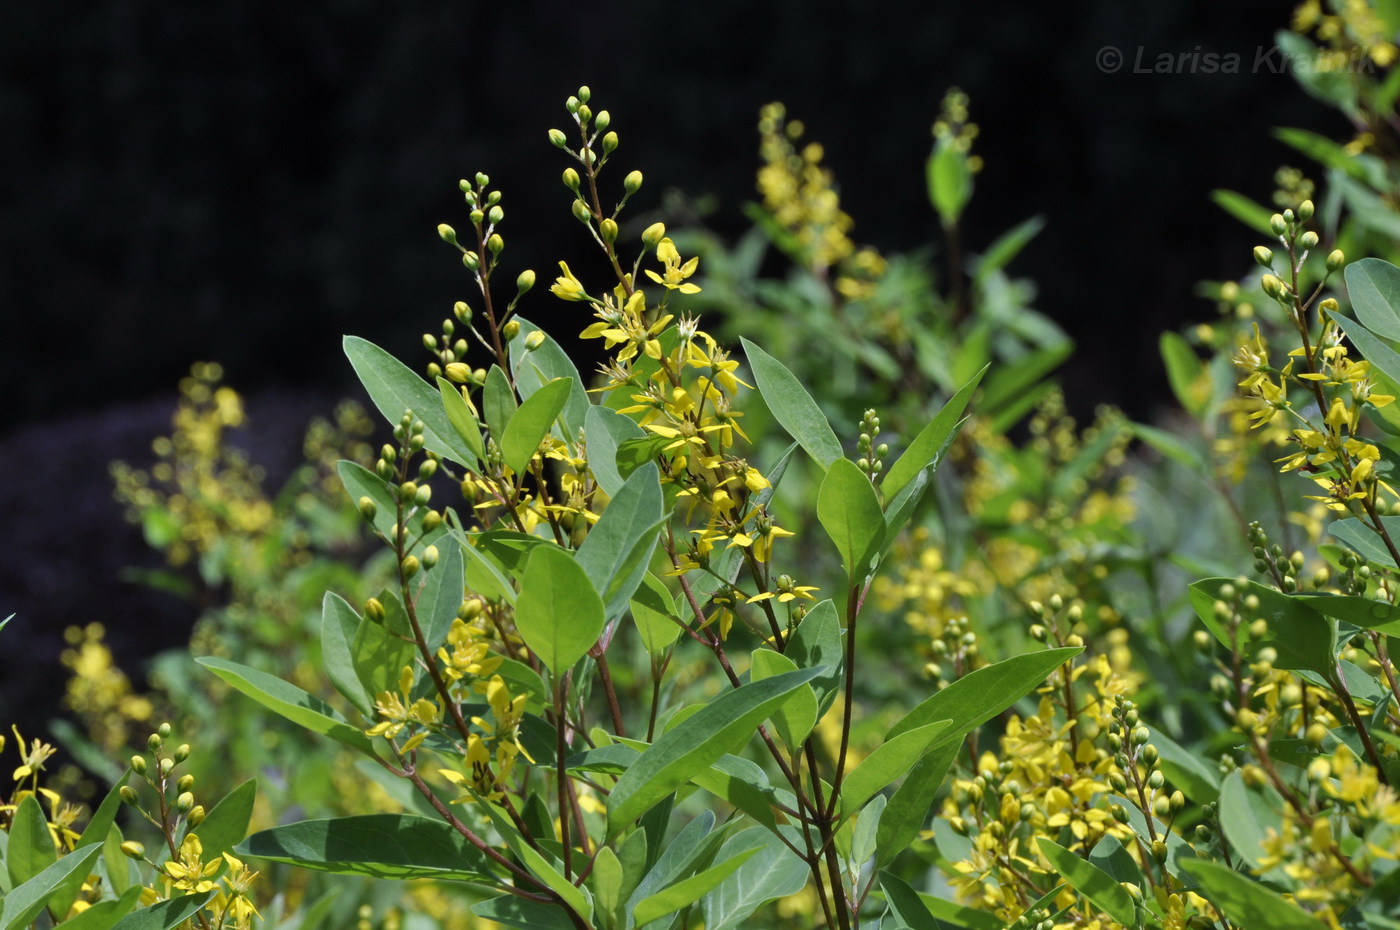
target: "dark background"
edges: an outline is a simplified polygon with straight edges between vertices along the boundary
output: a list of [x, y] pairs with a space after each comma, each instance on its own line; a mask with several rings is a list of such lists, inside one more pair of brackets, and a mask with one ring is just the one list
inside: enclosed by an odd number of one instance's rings
[[[1305, 96], [1288, 74], [1251, 73], [1255, 51], [1289, 20], [1291, 2], [1034, 3], [748, 2], [572, 4], [206, 0], [193, 4], [92, 0], [79, 6], [18, 0], [0, 14], [0, 526], [0, 616], [20, 612], [0, 651], [0, 713], [31, 713], [32, 688], [57, 684], [51, 662], [65, 624], [104, 620], [127, 650], [176, 644], [190, 609], [118, 582], [119, 567], [148, 557], [111, 502], [105, 463], [118, 455], [139, 460], [150, 437], [163, 430], [177, 380], [196, 359], [223, 361], [230, 383], [247, 393], [263, 445], [289, 447], [306, 415], [355, 387], [337, 341], [351, 331], [405, 354], [469, 291], [464, 269], [433, 232], [437, 222], [467, 225], [456, 179], [484, 170], [505, 193], [508, 267], [552, 276], [553, 261], [589, 252], [557, 177], [567, 161], [546, 142], [545, 129], [566, 126], [563, 98], [586, 82], [622, 137], [618, 176], [636, 166], [648, 179], [634, 205], [654, 210], [667, 188], [716, 198], [711, 226], [733, 236], [745, 229], [740, 206], [753, 195], [758, 107], [778, 99], [825, 145], [858, 239], [892, 252], [925, 244], [935, 233], [922, 168], [940, 98], [955, 83], [970, 94], [985, 164], [967, 220], [966, 245], [972, 252], [1027, 215], [1045, 213], [1050, 225], [1012, 269], [1039, 282], [1038, 306], [1072, 333], [1081, 348], [1065, 375], [1075, 410], [1110, 401], [1146, 418], [1166, 396], [1155, 344], [1160, 330], [1214, 314], [1192, 291], [1196, 281], [1244, 271], [1255, 237], [1208, 203], [1209, 190], [1227, 186], [1267, 202], [1277, 164], [1303, 162], [1268, 135], [1275, 125], [1303, 125], [1342, 138], [1345, 122]], [[1146, 58], [1193, 51], [1241, 54], [1244, 74], [1132, 74], [1138, 46]], [[563, 306], [540, 287], [522, 309], [544, 320]], [[1104, 74], [1095, 55], [1111, 44], [1126, 56], [1122, 71]]]

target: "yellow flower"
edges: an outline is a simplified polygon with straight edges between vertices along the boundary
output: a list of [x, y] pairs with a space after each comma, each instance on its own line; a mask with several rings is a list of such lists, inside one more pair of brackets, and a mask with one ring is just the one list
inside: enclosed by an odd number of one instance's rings
[[563, 273], [550, 288], [551, 293], [562, 299], [570, 301], [586, 301], [591, 299], [582, 285], [572, 273], [565, 262], [560, 260], [559, 264]]
[[648, 269], [646, 273], [653, 280], [672, 290], [677, 290], [685, 294], [697, 293], [701, 289], [696, 285], [684, 281], [693, 275], [698, 265], [698, 257], [693, 257], [682, 265], [680, 256], [671, 239], [664, 237], [657, 246], [656, 252], [657, 258], [664, 263], [664, 275]]
[[186, 836], [180, 847], [178, 857], [165, 863], [163, 868], [167, 876], [173, 881], [174, 887], [191, 894], [199, 894], [215, 889], [216, 883], [210, 880], [225, 864], [221, 859], [216, 859], [206, 864], [202, 862], [202, 844], [197, 834], [191, 833]]

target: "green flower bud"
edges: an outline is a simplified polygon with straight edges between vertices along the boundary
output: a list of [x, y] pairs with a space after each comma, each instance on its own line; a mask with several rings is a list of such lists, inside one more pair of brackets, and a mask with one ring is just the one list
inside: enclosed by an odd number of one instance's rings
[[169, 758], [164, 758], [159, 761], [158, 769], [159, 773], [162, 778], [167, 777], [171, 772], [175, 766], [174, 760]]
[[524, 345], [527, 350], [533, 350], [538, 348], [544, 344], [546, 336], [542, 330], [534, 330], [526, 337]]
[[176, 808], [181, 813], [187, 813], [194, 807], [194, 795], [190, 792], [186, 791], [179, 794], [176, 801]]
[[425, 532], [431, 532], [437, 528], [442, 522], [442, 517], [439, 511], [430, 511], [424, 516], [423, 523], [423, 528]]
[[634, 170], [627, 175], [624, 179], [624, 189], [628, 195], [633, 194], [641, 187], [643, 181], [643, 174], [638, 170]]
[[592, 219], [592, 215], [587, 205], [581, 200], [575, 200], [572, 205], [571, 209], [574, 217], [579, 221], [586, 224]]
[[431, 498], [431, 487], [427, 485], [419, 486], [414, 496], [414, 503], [419, 506], [426, 506]]
[[439, 557], [439, 551], [436, 546], [428, 545], [423, 552], [422, 565], [425, 570], [430, 570], [434, 568], [438, 561]]
[[1154, 745], [1149, 744], [1143, 746], [1139, 754], [1139, 758], [1146, 764], [1150, 766], [1155, 765], [1159, 758], [1159, 752]]
[[468, 251], [463, 253], [463, 264], [469, 270], [474, 272], [478, 271], [480, 264], [479, 256], [474, 251]]
[[562, 176], [564, 185], [574, 192], [578, 192], [581, 183], [580, 178], [576, 170], [571, 167], [567, 167], [563, 172]]
[[619, 142], [618, 135], [614, 132], [609, 132], [602, 138], [602, 147], [605, 154], [609, 154], [617, 149]]
[[189, 757], [191, 750], [190, 744], [182, 744], [173, 752], [173, 757], [177, 763], [183, 762]]
[[450, 226], [446, 224], [439, 224], [437, 228], [438, 233], [442, 240], [448, 244], [457, 245], [457, 238], [455, 230]]
[[651, 225], [644, 230], [641, 237], [643, 244], [648, 248], [655, 248], [665, 236], [666, 230], [664, 223], [657, 222]]
[[365, 615], [372, 621], [378, 623], [383, 623], [386, 615], [385, 609], [380, 601], [376, 598], [371, 597], [366, 603], [365, 608]]
[[513, 340], [519, 334], [520, 328], [520, 323], [516, 320], [510, 320], [501, 329], [501, 335], [507, 341]]
[[502, 207], [495, 205], [490, 208], [487, 215], [489, 222], [494, 225], [503, 221], [504, 217], [504, 212]]
[[502, 237], [498, 234], [492, 234], [487, 240], [486, 247], [493, 255], [497, 255], [503, 250], [504, 244]]
[[1261, 286], [1265, 293], [1272, 298], [1277, 299], [1285, 292], [1285, 287], [1282, 281], [1277, 277], [1271, 274], [1266, 274], [1261, 277]]
[[1326, 725], [1320, 722], [1314, 722], [1308, 726], [1304, 737], [1305, 741], [1310, 748], [1319, 750], [1329, 735], [1329, 731]]
[[172, 729], [171, 725], [167, 722], [162, 722], [157, 729], [157, 732], [162, 739], [167, 738], [171, 735]]
[[1319, 242], [1319, 238], [1316, 232], [1309, 230], [1304, 233], [1300, 238], [1300, 243], [1304, 249], [1310, 250], [1316, 247]]
[[415, 576], [420, 568], [420, 563], [417, 557], [410, 555], [405, 558], [401, 563], [401, 570], [405, 578], [409, 579]]
[[1332, 251], [1327, 257], [1326, 262], [1326, 268], [1329, 273], [1335, 272], [1345, 264], [1345, 255], [1340, 249]]
[[1298, 219], [1303, 222], [1310, 220], [1314, 214], [1314, 203], [1310, 200], [1305, 200], [1299, 206], [1297, 212]]
[[485, 189], [489, 184], [489, 177], [484, 173], [478, 172], [475, 177], [476, 186], [480, 189]]
[[450, 381], [461, 384], [466, 383], [470, 380], [471, 370], [467, 364], [459, 362], [454, 362], [446, 365], [444, 371], [446, 378]]
[[1283, 215], [1275, 213], [1270, 218], [1270, 229], [1275, 235], [1282, 236], [1287, 230], [1287, 222]]
[[1163, 840], [1159, 839], [1151, 842], [1151, 852], [1153, 857], [1159, 864], [1166, 860], [1168, 852], [1167, 843]]
[[516, 285], [518, 294], [524, 294], [530, 291], [536, 283], [536, 275], [533, 270], [527, 269], [519, 274], [516, 281]]
[[1241, 774], [1244, 782], [1248, 788], [1257, 790], [1263, 788], [1267, 782], [1267, 777], [1263, 769], [1256, 765], [1247, 765], [1243, 769]]
[[454, 315], [459, 322], [466, 323], [472, 319], [472, 312], [469, 306], [463, 301], [456, 301], [453, 308]]
[[1273, 255], [1271, 250], [1263, 246], [1256, 246], [1252, 252], [1257, 263], [1266, 268], [1271, 268]]
[[617, 222], [610, 218], [604, 218], [599, 225], [601, 238], [606, 242], [610, 244], [616, 241], [618, 230]]
[[148, 749], [153, 752], [159, 751], [163, 743], [161, 736], [157, 733], [152, 733], [148, 739]]
[[189, 811], [187, 818], [188, 823], [191, 828], [197, 828], [204, 822], [206, 815], [205, 808], [201, 805], [197, 805]]
[[139, 798], [135, 789], [130, 786], [122, 786], [119, 792], [122, 801], [130, 805], [137, 805]]
[[577, 95], [578, 101], [584, 103], [588, 102], [591, 98], [591, 90], [589, 86], [584, 85], [579, 88]]
[[581, 104], [577, 110], [577, 114], [581, 123], [586, 124], [592, 120], [593, 113], [590, 107]]
[[177, 783], [177, 791], [191, 791], [195, 781], [194, 775], [188, 773], [180, 777]]
[[599, 131], [606, 131], [610, 123], [610, 114], [606, 109], [598, 112], [594, 120], [595, 128]]
[[127, 841], [120, 844], [120, 851], [129, 858], [139, 861], [144, 860], [145, 856], [145, 852], [144, 845], [136, 841]]
[[564, 149], [567, 144], [567, 138], [564, 132], [556, 129], [550, 129], [548, 132], [550, 142], [557, 148]]
[[429, 351], [436, 351], [438, 346], [437, 339], [430, 334], [424, 334], [422, 338], [422, 343], [425, 349]]
[[139, 755], [132, 755], [130, 762], [130, 768], [138, 775], [144, 775], [147, 769], [146, 761], [144, 757]]

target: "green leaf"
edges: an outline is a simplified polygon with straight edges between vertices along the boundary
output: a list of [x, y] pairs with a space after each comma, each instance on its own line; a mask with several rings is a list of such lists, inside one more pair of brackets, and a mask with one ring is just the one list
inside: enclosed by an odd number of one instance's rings
[[[1393, 569], [1397, 567], [1379, 535], [1368, 527], [1359, 518], [1348, 518], [1333, 522], [1328, 528], [1330, 534], [1350, 546], [1359, 554], [1370, 562]], [[1382, 524], [1392, 539], [1400, 539], [1400, 517], [1381, 517]]]
[[1045, 217], [1037, 215], [1022, 222], [997, 238], [975, 262], [972, 276], [974, 287], [980, 285], [992, 274], [1009, 264], [1045, 226]]
[[932, 420], [913, 440], [884, 476], [881, 486], [887, 500], [893, 500], [906, 485], [920, 472], [927, 468], [936, 470], [944, 454], [956, 436], [963, 414], [973, 394], [990, 366], [984, 366], [974, 377], [960, 388]]
[[1200, 755], [1179, 745], [1155, 727], [1150, 730], [1151, 736], [1150, 742], [1159, 750], [1161, 766], [1168, 781], [1182, 789], [1185, 795], [1197, 804], [1214, 803], [1219, 796], [1220, 778], [1217, 768], [1202, 761]]
[[357, 463], [343, 460], [337, 464], [337, 472], [351, 500], [357, 502], [362, 498], [368, 497], [375, 504], [375, 515], [370, 524], [385, 538], [391, 537], [391, 530], [397, 519], [397, 505], [384, 481], [375, 474]]
[[56, 861], [57, 853], [47, 821], [37, 797], [31, 794], [24, 796], [15, 809], [9, 833], [6, 864], [12, 888], [31, 880]]
[[708, 768], [692, 776], [691, 783], [713, 794], [749, 816], [759, 824], [771, 830], [778, 829], [773, 807], [779, 802], [775, 792], [762, 768], [752, 761], [727, 753]]
[[[100, 844], [91, 844], [56, 860], [22, 883], [16, 883], [10, 892], [0, 900], [0, 930], [17, 930], [26, 926], [37, 917], [44, 908], [55, 890], [65, 885], [72, 874], [86, 874], [102, 849]], [[13, 833], [9, 850], [13, 853]]]
[[1183, 868], [1199, 882], [1198, 892], [1233, 923], [1241, 927], [1275, 930], [1321, 930], [1323, 924], [1252, 879], [1248, 878], [1221, 864], [1199, 859], [1184, 863]]
[[675, 603], [664, 583], [653, 575], [647, 574], [629, 602], [632, 616], [638, 628], [643, 645], [650, 657], [660, 658], [680, 635], [682, 627], [675, 609]]
[[422, 583], [416, 595], [415, 604], [417, 617], [426, 642], [433, 651], [443, 645], [462, 604], [464, 592], [464, 558], [460, 541], [446, 536], [439, 541], [440, 559], [435, 567], [421, 573]]
[[135, 867], [120, 849], [123, 839], [122, 833], [118, 827], [112, 825], [101, 845], [101, 858], [110, 884], [115, 894], [123, 894], [133, 885], [132, 874]]
[[497, 923], [526, 930], [576, 930], [576, 926], [562, 907], [537, 902], [507, 894], [474, 904], [470, 908], [473, 914]]
[[[92, 815], [74, 848], [79, 849], [92, 845], [101, 845], [111, 828], [122, 805], [120, 790], [127, 780], [129, 774], [124, 772], [116, 781]], [[56, 887], [48, 902], [50, 913], [56, 917], [67, 915], [80, 892], [87, 876], [82, 873], [73, 873], [67, 880]], [[0, 858], [4, 857], [4, 847], [0, 845]], [[121, 916], [117, 914], [112, 921]]]
[[1005, 924], [989, 912], [964, 906], [923, 893], [919, 893], [920, 900], [933, 916], [947, 924], [970, 930], [1005, 930]]
[[345, 336], [343, 342], [344, 351], [375, 406], [390, 424], [397, 424], [408, 409], [424, 423], [424, 447], [468, 467], [476, 466], [476, 456], [461, 438], [448, 419], [439, 392], [385, 350], [359, 337]]
[[628, 417], [602, 406], [590, 405], [586, 411], [584, 419], [589, 468], [600, 487], [610, 497], [616, 496], [623, 485], [624, 477], [618, 470], [617, 455], [620, 446], [630, 440], [646, 439], [646, 433]]
[[780, 362], [747, 339], [741, 340], [758, 388], [775, 420], [784, 428], [824, 470], [843, 455], [841, 446], [825, 416], [799, 380]]
[[955, 226], [972, 195], [973, 177], [966, 153], [951, 139], [939, 139], [927, 162], [926, 169], [929, 198], [945, 228]]
[[1192, 445], [1181, 437], [1171, 432], [1139, 423], [1132, 423], [1129, 427], [1136, 437], [1168, 458], [1197, 473], [1206, 473], [1209, 469], [1209, 464], [1205, 457]]
[[[1159, 820], [1154, 817], [1153, 823], [1157, 838], [1164, 838], [1168, 849], [1167, 859], [1165, 864], [1168, 872], [1184, 884], [1187, 890], [1194, 890], [1195, 880], [1190, 873], [1183, 870], [1183, 863], [1194, 860], [1196, 856], [1195, 849], [1178, 834], [1170, 830]], [[1139, 842], [1145, 847], [1150, 844], [1151, 838], [1146, 819], [1134, 802], [1117, 795], [1109, 794], [1109, 800], [1123, 807], [1127, 814], [1128, 819], [1127, 824], [1133, 831]]]
[[648, 838], [649, 847], [654, 850], [655, 862], [647, 873], [637, 884], [624, 909], [628, 916], [627, 927], [632, 927], [631, 910], [640, 900], [657, 892], [708, 864], [725, 835], [728, 826], [713, 831], [716, 819], [713, 812], [706, 809], [688, 823], [668, 842], [663, 843], [665, 820], [669, 820], [668, 804], [664, 802], [655, 809], [665, 814], [660, 825], [663, 832]]
[[1118, 839], [1110, 834], [1101, 838], [1089, 853], [1088, 860], [1111, 877], [1114, 881], [1135, 883], [1144, 888], [1146, 884], [1142, 870], [1132, 856]]
[[406, 666], [413, 667], [418, 652], [409, 638], [407, 614], [397, 597], [386, 591], [380, 600], [386, 610], [383, 622], [376, 622], [367, 615], [360, 620], [351, 647], [353, 666], [366, 694], [376, 697], [384, 692], [398, 693], [401, 670]]
[[635, 926], [640, 927], [687, 907], [708, 893], [760, 851], [757, 847], [743, 851], [708, 869], [668, 887], [639, 901], [634, 909]]
[[1177, 333], [1167, 331], [1162, 333], [1159, 342], [1160, 353], [1163, 359], [1171, 387], [1179, 403], [1194, 416], [1200, 417], [1210, 400], [1210, 381], [1202, 376], [1204, 369], [1203, 363], [1186, 339]]
[[558, 679], [595, 644], [605, 625], [604, 605], [583, 568], [569, 552], [557, 546], [547, 544], [534, 548], [527, 561], [515, 610], [515, 624], [525, 642], [551, 672]]
[[1020, 655], [977, 670], [959, 679], [921, 703], [893, 726], [886, 737], [888, 741], [903, 733], [941, 719], [952, 719], [952, 724], [930, 748], [958, 739], [1003, 711], [1043, 682], [1050, 673], [1082, 651], [1082, 647], [1065, 647]]
[[503, 460], [506, 466], [518, 474], [525, 471], [544, 438], [553, 429], [575, 383], [568, 379], [559, 379], [544, 385], [524, 400], [511, 418], [499, 442]]
[[201, 825], [193, 831], [199, 836], [203, 850], [203, 857], [206, 862], [217, 859], [225, 852], [231, 851], [235, 845], [245, 838], [252, 814], [257, 792], [257, 779], [249, 779], [231, 791], [210, 810]]
[[783, 653], [795, 662], [799, 668], [823, 669], [823, 673], [813, 680], [812, 685], [819, 699], [819, 718], [830, 706], [843, 681], [844, 650], [839, 616], [832, 601], [826, 598], [813, 606], [792, 635]]
[[604, 846], [597, 851], [588, 883], [592, 887], [596, 911], [604, 917], [604, 924], [615, 923], [617, 910], [623, 901], [622, 891], [624, 876], [624, 869], [616, 853], [610, 847]]
[[1100, 868], [1047, 838], [1042, 836], [1037, 838], [1039, 849], [1059, 874], [1077, 891], [1084, 895], [1096, 906], [1124, 926], [1138, 926], [1137, 907], [1132, 898], [1119, 882]]
[[478, 806], [491, 820], [498, 834], [530, 873], [544, 882], [563, 902], [587, 920], [593, 913], [593, 900], [587, 891], [574, 885], [560, 870], [562, 866], [551, 858], [547, 857], [526, 840], [501, 808], [474, 794]]
[[450, 424], [466, 446], [477, 457], [477, 462], [465, 463], [468, 467], [477, 467], [480, 462], [484, 462], [486, 457], [480, 426], [475, 414], [459, 387], [439, 376], [437, 382], [444, 412]]
[[869, 572], [871, 560], [878, 554], [884, 539], [886, 526], [878, 495], [868, 476], [849, 460], [842, 458], [832, 461], [818, 492], [817, 515], [823, 527], [839, 552], [851, 586], [859, 589]]
[[737, 834], [726, 842], [715, 857], [721, 862], [756, 850], [752, 858], [746, 860], [746, 866], [728, 877], [704, 898], [702, 905], [705, 930], [731, 930], [744, 926], [752, 913], [767, 902], [798, 893], [806, 885], [809, 874], [804, 862], [783, 845], [778, 836], [763, 830], [751, 829]]
[[1271, 228], [1270, 220], [1273, 211], [1256, 203], [1243, 195], [1229, 190], [1219, 189], [1211, 192], [1211, 200], [1229, 214], [1258, 233], [1271, 239], [1275, 238]]
[[[818, 716], [818, 701], [812, 685], [808, 684], [794, 690], [789, 696], [774, 712], [771, 719], [778, 734], [795, 756], [817, 722]], [[750, 677], [752, 681], [759, 681], [798, 669], [797, 664], [790, 658], [771, 649], [761, 648], [752, 652]]]
[[141, 888], [131, 887], [117, 898], [101, 901], [91, 906], [75, 916], [62, 922], [63, 930], [110, 930], [126, 915], [130, 912], [140, 898]]
[[1400, 607], [1360, 596], [1313, 594], [1299, 594], [1293, 596], [1321, 614], [1362, 628], [1375, 630], [1392, 635], [1400, 635]]
[[323, 661], [332, 684], [360, 713], [368, 717], [372, 715], [373, 704], [356, 671], [352, 647], [361, 619], [351, 606], [337, 594], [327, 591], [322, 602], [321, 645]]
[[491, 365], [483, 386], [482, 403], [482, 410], [492, 437], [499, 444], [518, 406], [514, 392], [504, 371], [499, 365]]
[[916, 762], [952, 724], [952, 720], [941, 720], [910, 730], [906, 730], [890, 738], [859, 763], [841, 782], [840, 809], [843, 817], [855, 814], [874, 795], [905, 775]]
[[754, 729], [780, 705], [789, 693], [816, 677], [818, 670], [806, 669], [751, 683], [721, 695], [655, 741], [617, 781], [609, 797], [608, 834], [615, 835], [658, 802], [684, 784], [696, 773], [712, 765], [727, 753], [737, 753], [752, 737]]
[[459, 540], [464, 554], [466, 586], [487, 599], [500, 599], [513, 606], [517, 599], [516, 590], [494, 557], [469, 540], [464, 534]]
[[1393, 381], [1400, 381], [1400, 354], [1375, 335], [1363, 325], [1340, 313], [1334, 312], [1329, 315], [1334, 319], [1372, 367]]
[[1234, 771], [1224, 778], [1221, 787], [1218, 809], [1221, 828], [1231, 846], [1251, 867], [1262, 872], [1266, 854], [1264, 844], [1272, 827], [1277, 833], [1281, 822], [1280, 807], [1283, 801], [1271, 787], [1252, 790], [1246, 786], [1240, 771]]
[[592, 406], [578, 370], [567, 354], [554, 339], [545, 332], [543, 341], [533, 349], [526, 348], [526, 342], [531, 333], [542, 330], [532, 322], [518, 315], [513, 318], [520, 326], [519, 333], [509, 346], [511, 364], [516, 380], [516, 386], [522, 399], [527, 399], [544, 386], [557, 379], [565, 378], [572, 379], [573, 385], [560, 416], [564, 426], [564, 440], [573, 450], [579, 430], [585, 428], [587, 411]]
[[[1260, 602], [1257, 613], [1243, 617], [1236, 632], [1239, 647], [1247, 649], [1251, 657], [1264, 645], [1272, 646], [1278, 655], [1272, 665], [1279, 669], [1313, 669], [1326, 677], [1331, 675], [1335, 660], [1338, 631], [1336, 621], [1327, 619], [1302, 601], [1254, 582], [1239, 586], [1234, 579], [1212, 578], [1193, 583], [1189, 589], [1190, 602], [1201, 620], [1227, 649], [1236, 647], [1226, 624], [1215, 616], [1214, 609], [1221, 587], [1227, 584], [1234, 586], [1240, 599], [1253, 595]], [[1258, 618], [1267, 619], [1268, 631], [1260, 638], [1256, 638], [1248, 631], [1252, 621]]]
[[1357, 317], [1369, 330], [1380, 336], [1393, 340], [1400, 339], [1400, 316], [1396, 309], [1400, 304], [1400, 268], [1386, 261], [1376, 258], [1363, 258], [1347, 265], [1344, 272], [1347, 293]]
[[646, 573], [647, 567], [658, 540], [657, 530], [663, 520], [663, 499], [657, 466], [650, 463], [634, 472], [613, 497], [578, 549], [576, 559], [604, 603], [606, 619], [621, 615]]
[[130, 913], [115, 925], [113, 930], [168, 930], [190, 919], [215, 895], [214, 890], [202, 893], [186, 895], [158, 903], [146, 908]]
[[250, 836], [234, 849], [237, 854], [326, 872], [398, 879], [433, 878], [495, 884], [495, 877], [485, 856], [446, 822], [422, 816], [395, 814], [376, 814], [333, 819], [305, 821], [271, 828]]
[[888, 800], [882, 795], [877, 795], [859, 814], [852, 835], [850, 854], [849, 858], [853, 866], [860, 866], [872, 858], [876, 851], [878, 843], [878, 827]]
[[878, 852], [877, 867], [885, 866], [910, 845], [922, 829], [932, 810], [935, 797], [962, 745], [962, 740], [947, 741], [941, 746], [920, 756], [910, 769], [904, 781], [892, 794], [881, 815], [878, 827], [876, 842]]
[[312, 731], [329, 737], [346, 745], [373, 755], [373, 744], [364, 733], [350, 724], [331, 706], [291, 684], [261, 671], [225, 659], [214, 657], [202, 657], [195, 660], [235, 689], [289, 720]]
[[889, 872], [880, 871], [880, 884], [891, 910], [903, 926], [907, 927], [911, 930], [943, 930], [943, 924], [932, 915], [913, 888], [897, 876]]

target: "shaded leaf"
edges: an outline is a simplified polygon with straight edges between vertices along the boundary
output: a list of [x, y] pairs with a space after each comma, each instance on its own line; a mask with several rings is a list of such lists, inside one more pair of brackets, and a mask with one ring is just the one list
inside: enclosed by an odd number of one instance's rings
[[1183, 864], [1185, 869], [1200, 883], [1197, 891], [1234, 924], [1243, 927], [1276, 930], [1320, 930], [1324, 925], [1295, 906], [1285, 901], [1275, 892], [1221, 864], [1198, 859]]
[[955, 438], [965, 410], [973, 394], [990, 366], [984, 366], [975, 376], [960, 388], [938, 413], [910, 443], [884, 476], [881, 487], [887, 499], [893, 499], [920, 472], [927, 468], [936, 470], [945, 452]]
[[524, 473], [545, 436], [551, 432], [567, 401], [574, 383], [571, 379], [559, 379], [544, 385], [525, 399], [514, 413], [500, 438], [499, 444], [504, 464], [516, 473]]
[[353, 748], [373, 754], [372, 743], [364, 733], [350, 724], [331, 706], [291, 684], [261, 671], [222, 658], [202, 657], [195, 660], [237, 690], [289, 720], [314, 732], [327, 736]]
[[798, 379], [781, 363], [749, 340], [740, 339], [758, 388], [775, 419], [824, 470], [843, 455], [841, 447], [825, 416]]
[[1137, 926], [1136, 905], [1132, 898], [1119, 882], [1097, 866], [1043, 836], [1036, 839], [1041, 852], [1065, 881], [1119, 923], [1125, 926]]
[[439, 392], [388, 352], [368, 341], [353, 335], [343, 338], [343, 349], [375, 406], [390, 424], [397, 424], [408, 409], [424, 423], [424, 447], [468, 467], [476, 466], [476, 456], [459, 435], [448, 419]]

